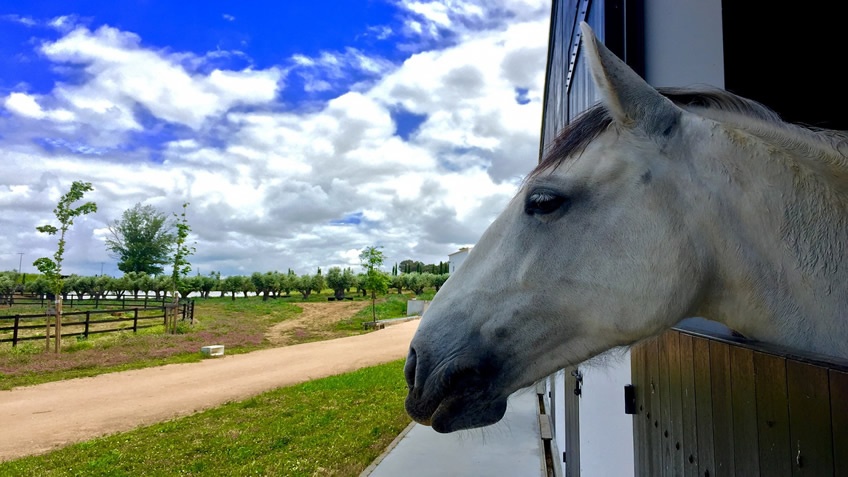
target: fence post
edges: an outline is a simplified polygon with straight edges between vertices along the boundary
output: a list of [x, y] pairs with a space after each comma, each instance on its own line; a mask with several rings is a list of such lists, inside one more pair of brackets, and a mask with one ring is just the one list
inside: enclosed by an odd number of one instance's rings
[[191, 307], [191, 314], [190, 323], [193, 324], [194, 313], [195, 309], [195, 300], [192, 300], [190, 305]]
[[85, 339], [88, 339], [89, 335], [90, 314], [90, 311], [86, 311], [85, 314], [85, 320], [84, 335]]
[[18, 339], [18, 330], [20, 318], [20, 314], [16, 314], [14, 320], [13, 336], [12, 341], [12, 347], [16, 347]]
[[133, 332], [135, 333], [137, 332], [138, 316], [138, 308], [135, 308], [134, 310], [133, 325]]

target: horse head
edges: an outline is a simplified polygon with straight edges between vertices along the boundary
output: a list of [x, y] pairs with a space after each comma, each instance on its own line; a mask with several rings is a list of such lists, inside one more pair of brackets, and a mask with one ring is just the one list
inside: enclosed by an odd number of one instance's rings
[[581, 24], [583, 53], [602, 101], [566, 127], [499, 217], [489, 226], [463, 263], [444, 284], [427, 310], [411, 343], [404, 373], [409, 387], [405, 408], [411, 417], [442, 432], [489, 425], [502, 419], [508, 395], [557, 371], [614, 348], [657, 335], [687, 317], [708, 317], [759, 340], [848, 358], [848, 274], [844, 256], [848, 237], [847, 166], [844, 155], [834, 145], [848, 142], [843, 132], [815, 132], [783, 123], [773, 112], [754, 102], [723, 92], [656, 91], [598, 41], [586, 23]]

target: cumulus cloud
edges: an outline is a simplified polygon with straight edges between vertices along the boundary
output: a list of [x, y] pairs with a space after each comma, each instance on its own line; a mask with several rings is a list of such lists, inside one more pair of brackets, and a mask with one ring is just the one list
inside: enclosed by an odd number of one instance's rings
[[207, 75], [188, 70], [179, 60], [179, 56], [143, 48], [139, 36], [104, 25], [93, 32], [81, 26], [57, 41], [43, 44], [40, 51], [52, 62], [81, 68], [88, 80], [77, 84], [64, 83], [57, 86], [53, 93], [58, 101], [87, 119], [89, 123], [109, 123], [115, 130], [138, 130], [142, 128], [136, 112], [140, 106], [157, 118], [196, 129], [201, 128], [207, 120], [217, 117], [236, 106], [267, 104], [275, 99], [283, 73], [278, 67], [261, 70], [224, 71], [216, 69]]
[[[103, 261], [108, 273], [116, 273], [102, 243], [104, 227], [136, 202], [148, 203], [166, 212], [178, 211], [184, 201], [190, 202], [188, 216], [198, 248], [192, 261], [200, 272], [222, 271], [225, 275], [292, 268], [299, 273], [312, 273], [317, 267], [358, 266], [358, 251], [369, 245], [382, 245], [389, 262], [413, 259], [437, 263], [461, 246], [473, 244], [515, 192], [518, 182], [537, 160], [548, 12], [535, 2], [503, 0], [490, 2], [444, 1], [396, 2], [409, 21], [440, 35], [453, 30], [454, 40], [393, 63], [353, 47], [312, 57], [295, 54], [290, 63], [262, 69], [204, 71], [194, 54], [146, 48], [140, 36], [104, 25], [92, 31], [78, 26], [57, 40], [44, 43], [39, 50], [52, 63], [73, 71], [46, 93], [14, 92], [1, 99], [7, 113], [27, 120], [29, 135], [11, 134], [0, 139], [6, 172], [0, 178], [0, 204], [31, 212], [13, 224], [0, 217], [11, 246], [27, 250], [26, 261], [49, 253], [49, 241], [34, 232], [35, 226], [49, 220], [56, 201], [74, 179], [91, 181], [96, 189], [87, 199], [98, 202], [99, 212], [77, 223], [68, 272], [97, 273]], [[280, 88], [288, 73], [310, 78], [302, 87], [317, 90], [347, 84], [347, 89], [307, 108], [293, 108], [280, 99]], [[86, 152], [83, 148], [99, 134], [105, 137]], [[416, 119], [411, 127], [398, 120], [402, 115]], [[490, 14], [507, 20], [490, 25]]]

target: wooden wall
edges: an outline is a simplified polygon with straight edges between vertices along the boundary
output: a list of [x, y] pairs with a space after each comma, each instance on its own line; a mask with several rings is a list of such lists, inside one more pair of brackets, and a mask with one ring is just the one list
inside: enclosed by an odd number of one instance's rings
[[637, 476], [815, 476], [848, 476], [848, 365], [783, 355], [778, 351], [678, 330], [671, 330], [659, 337], [632, 347], [632, 382], [636, 390], [636, 413], [633, 417], [635, 464]]

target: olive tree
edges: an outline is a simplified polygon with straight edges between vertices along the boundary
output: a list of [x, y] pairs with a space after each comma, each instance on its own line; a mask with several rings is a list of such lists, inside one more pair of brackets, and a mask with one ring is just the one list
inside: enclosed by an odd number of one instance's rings
[[334, 291], [334, 295], [337, 300], [341, 300], [344, 298], [346, 290], [353, 286], [355, 280], [353, 273], [349, 267], [343, 270], [339, 267], [333, 267], [328, 270], [326, 278], [327, 286]]

